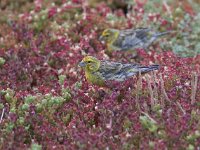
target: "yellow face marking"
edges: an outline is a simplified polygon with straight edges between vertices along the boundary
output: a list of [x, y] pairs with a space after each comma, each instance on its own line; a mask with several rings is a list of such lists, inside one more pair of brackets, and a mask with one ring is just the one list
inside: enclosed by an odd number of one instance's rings
[[87, 56], [83, 58], [83, 62], [94, 61], [95, 59], [95, 58], [91, 56]]
[[117, 39], [119, 35], [119, 31], [118, 30], [110, 29], [105, 29], [102, 34], [102, 36], [105, 42], [108, 44], [112, 45]]
[[105, 29], [102, 34], [102, 36], [106, 36], [110, 35], [109, 30], [110, 29]]
[[85, 72], [86, 79], [90, 82], [94, 84], [102, 86], [103, 84], [104, 86], [104, 81], [103, 81], [98, 73], [98, 70], [100, 66], [100, 61], [96, 58], [91, 56], [88, 56], [84, 57], [82, 61], [85, 63], [86, 63]]
[[84, 57], [82, 61], [85, 63], [85, 67], [86, 71], [91, 72], [97, 71], [98, 70], [100, 66], [100, 61], [96, 58], [91, 56], [87, 56], [85, 57]]

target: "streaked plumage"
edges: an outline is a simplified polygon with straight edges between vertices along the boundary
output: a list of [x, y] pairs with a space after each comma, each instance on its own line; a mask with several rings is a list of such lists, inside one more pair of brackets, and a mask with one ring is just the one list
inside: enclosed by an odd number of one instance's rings
[[149, 46], [158, 38], [163, 35], [170, 33], [172, 31], [160, 32], [156, 32], [149, 28], [138, 28], [136, 29], [128, 29], [124, 30], [110, 29], [105, 29], [102, 33], [100, 40], [102, 40], [106, 42], [107, 50], [110, 52], [114, 51], [112, 50], [119, 51], [126, 51], [133, 50], [137, 48], [142, 48], [146, 49]]
[[83, 58], [83, 59], [79, 64], [79, 66], [83, 67], [83, 68], [85, 72], [86, 79], [90, 82], [97, 85], [103, 86], [105, 83], [105, 81], [123, 81], [139, 73], [139, 72], [144, 73], [154, 70], [157, 70], [159, 67], [159, 65], [152, 65], [147, 67], [134, 64], [124, 64], [117, 62], [112, 62], [103, 60], [99, 60], [96, 58], [91, 56], [87, 56]]

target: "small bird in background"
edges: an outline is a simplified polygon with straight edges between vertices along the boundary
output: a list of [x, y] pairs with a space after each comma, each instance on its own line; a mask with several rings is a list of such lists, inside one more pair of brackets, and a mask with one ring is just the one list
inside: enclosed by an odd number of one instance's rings
[[105, 29], [102, 33], [99, 39], [102, 41], [105, 41], [107, 49], [107, 52], [111, 53], [113, 51], [133, 51], [138, 48], [142, 48], [145, 49], [149, 47], [156, 39], [171, 32], [172, 31], [160, 32], [156, 32], [149, 28], [145, 28], [129, 29], [122, 30], [114, 29], [108, 28], [110, 29]]
[[117, 62], [113, 62], [104, 60], [99, 60], [96, 58], [92, 56], [85, 56], [81, 62], [78, 65], [84, 69], [86, 78], [90, 83], [101, 86], [104, 86], [106, 81], [123, 81], [131, 77], [140, 73], [141, 71], [141, 74], [144, 73], [155, 70], [157, 70], [159, 69], [159, 65], [143, 66], [138, 65], [134, 64], [125, 64]]

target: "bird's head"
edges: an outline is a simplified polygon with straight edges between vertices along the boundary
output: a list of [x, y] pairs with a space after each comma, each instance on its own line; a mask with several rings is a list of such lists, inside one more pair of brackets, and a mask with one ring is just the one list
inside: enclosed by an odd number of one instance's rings
[[102, 41], [104, 41], [108, 43], [112, 43], [118, 38], [119, 34], [119, 30], [113, 29], [105, 29], [102, 33], [99, 39]]
[[81, 62], [79, 64], [80, 68], [81, 67], [85, 70], [90, 72], [94, 72], [98, 70], [100, 66], [100, 60], [99, 60], [96, 58], [92, 56], [85, 56]]

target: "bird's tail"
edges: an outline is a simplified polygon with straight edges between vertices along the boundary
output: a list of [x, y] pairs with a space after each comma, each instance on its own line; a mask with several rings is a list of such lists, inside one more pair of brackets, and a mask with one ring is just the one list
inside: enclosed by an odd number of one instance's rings
[[160, 66], [158, 65], [152, 65], [148, 67], [150, 70], [158, 70]]
[[155, 70], [158, 70], [159, 69], [159, 65], [150, 65], [152, 66], [145, 67], [141, 66], [138, 68], [139, 72], [144, 73]]

